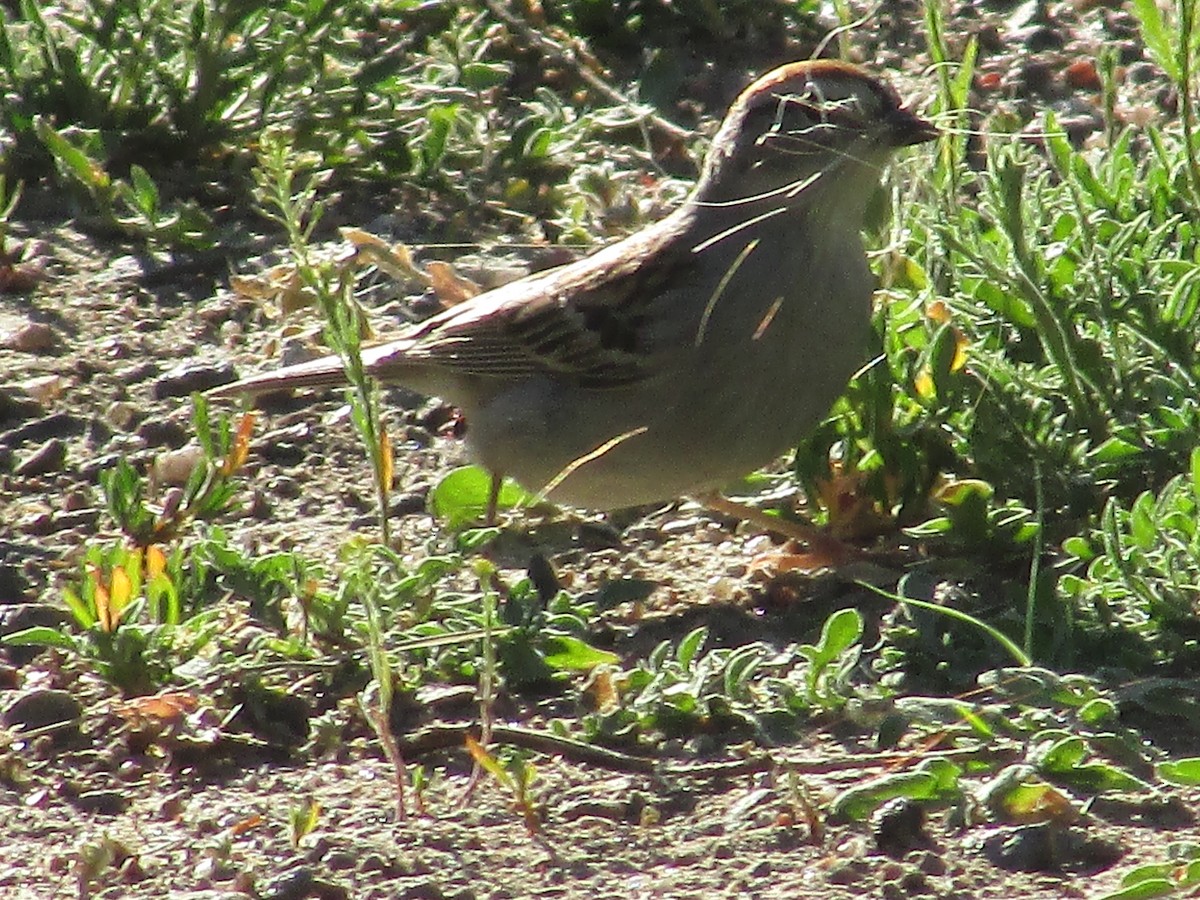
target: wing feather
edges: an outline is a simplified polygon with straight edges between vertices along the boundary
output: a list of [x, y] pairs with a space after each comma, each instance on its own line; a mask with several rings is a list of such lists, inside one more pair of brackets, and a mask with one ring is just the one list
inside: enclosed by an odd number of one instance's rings
[[653, 302], [667, 285], [681, 281], [680, 267], [693, 264], [689, 254], [676, 252], [675, 232], [658, 230], [658, 245], [622, 248], [618, 244], [558, 271], [532, 276], [497, 290], [506, 293], [485, 309], [470, 309], [474, 304], [442, 314], [419, 329], [405, 355], [409, 362], [426, 362], [465, 375], [508, 378], [544, 374], [570, 377], [585, 387], [601, 389], [626, 386], [646, 380], [661, 368], [654, 361], [667, 349], [653, 339], [667, 329], [655, 327], [653, 319], [662, 305]]

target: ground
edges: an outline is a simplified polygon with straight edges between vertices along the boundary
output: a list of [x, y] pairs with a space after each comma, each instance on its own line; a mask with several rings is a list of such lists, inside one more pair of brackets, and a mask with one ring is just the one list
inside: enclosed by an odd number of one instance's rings
[[[429, 771], [419, 811], [410, 786], [405, 820], [398, 818], [394, 772], [365, 725], [332, 748], [288, 747], [259, 742], [207, 744], [195, 732], [228, 723], [191, 722], [188, 735], [137, 743], [126, 700], [74, 659], [50, 651], [31, 658], [3, 650], [0, 695], [7, 731], [0, 780], [5, 839], [0, 845], [0, 891], [11, 897], [533, 897], [885, 897], [1036, 898], [1096, 896], [1115, 889], [1128, 867], [1163, 858], [1163, 845], [1196, 828], [1197, 792], [1126, 803], [1095, 803], [1072, 824], [998, 825], [960, 803], [924, 813], [902, 803], [866, 823], [837, 823], [824, 816], [832, 796], [866, 778], [913, 765], [923, 748], [881, 755], [857, 733], [817, 719], [798, 742], [768, 751], [748, 745], [693, 759], [680, 743], [653, 762], [590, 755], [569, 743], [534, 755], [533, 807], [541, 826], [532, 833], [508, 793], [489, 778], [468, 790], [470, 767], [457, 732], [438, 750], [401, 735], [401, 750]], [[123, 455], [142, 467], [190, 440], [189, 390], [257, 368], [279, 330], [257, 304], [228, 290], [228, 269], [260, 270], [258, 258], [151, 259], [77, 221], [54, 192], [34, 190], [12, 226], [14, 236], [32, 242], [40, 269], [35, 290], [0, 300], [0, 619], [7, 633], [43, 614], [76, 571], [83, 546], [111, 528], [97, 488], [97, 472]], [[831, 610], [854, 603], [880, 616], [881, 602], [854, 585], [857, 579], [892, 585], [914, 551], [897, 538], [878, 561], [860, 562], [780, 588], [759, 580], [750, 563], [775, 546], [769, 537], [685, 503], [613, 517], [555, 518], [516, 524], [502, 560], [511, 576], [536, 545], [547, 552], [572, 591], [635, 576], [658, 585], [645, 603], [609, 610], [616, 650], [632, 656], [703, 623], [720, 646], [763, 638], [809, 640]], [[259, 496], [229, 531], [258, 552], [291, 548], [331, 563], [350, 532], [373, 529], [368, 470], [338, 398], [271, 408], [260, 423], [245, 478]], [[981, 21], [974, 33], [1002, 48], [986, 57], [980, 76], [1007, 78], [1014, 103], [1028, 102], [1036, 78], [1067, 86], [1054, 102], [1084, 138], [1098, 117], [1094, 96], [1070, 83], [1069, 67], [1109, 40], [1128, 51], [1128, 18], [1118, 10], [1063, 10], [1056, 23]], [[422, 500], [439, 473], [464, 460], [461, 443], [444, 435], [445, 408], [401, 391], [391, 392], [403, 489], [402, 543], [420, 549], [439, 539]], [[81, 702], [74, 737], [51, 728], [33, 740], [17, 733], [16, 700], [42, 691], [42, 703], [68, 702], [53, 689]], [[507, 727], [537, 729], [564, 712], [552, 698], [502, 703], [498, 717]], [[894, 64], [906, 89], [920, 79], [897, 37], [875, 35], [878, 65]], [[294, 841], [289, 815], [317, 803], [316, 828]], [[468, 713], [436, 709], [419, 726], [472, 721]], [[516, 746], [527, 740], [514, 729], [498, 737]]]

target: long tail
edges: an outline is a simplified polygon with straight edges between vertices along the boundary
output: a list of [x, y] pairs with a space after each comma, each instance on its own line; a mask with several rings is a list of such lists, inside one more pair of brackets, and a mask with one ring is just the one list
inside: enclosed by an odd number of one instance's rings
[[[339, 387], [348, 383], [341, 358], [335, 355], [328, 355], [313, 360], [257, 374], [208, 390], [207, 397], [220, 398], [269, 393], [274, 391], [304, 388]], [[410, 338], [402, 338], [363, 347], [361, 351], [362, 364], [367, 373], [385, 381], [402, 380], [401, 375], [411, 371], [407, 354], [414, 344]]]
[[345, 385], [347, 381], [341, 358], [333, 354], [305, 362], [250, 376], [209, 390], [205, 393], [210, 399], [263, 394], [281, 390], [316, 387], [335, 387]]

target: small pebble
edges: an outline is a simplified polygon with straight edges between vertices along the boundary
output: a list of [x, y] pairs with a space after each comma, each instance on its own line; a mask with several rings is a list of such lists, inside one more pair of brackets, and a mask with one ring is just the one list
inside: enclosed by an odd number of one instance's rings
[[124, 401], [116, 401], [109, 406], [105, 413], [104, 419], [114, 428], [123, 431], [131, 431], [142, 414], [134, 404]]
[[0, 388], [0, 422], [10, 423], [23, 420], [43, 412], [42, 406], [33, 398], [24, 392], [10, 388]]
[[38, 403], [44, 406], [53, 402], [61, 396], [67, 385], [67, 380], [59, 375], [46, 375], [29, 379], [21, 383], [21, 387], [27, 395]]
[[28, 730], [35, 730], [53, 725], [77, 722], [83, 717], [83, 707], [79, 700], [67, 691], [52, 689], [34, 689], [17, 697], [5, 710], [0, 720], [5, 726]]
[[183, 448], [191, 436], [191, 430], [173, 421], [154, 418], [145, 421], [136, 430], [136, 435], [143, 440], [148, 447], [169, 447], [173, 449]]
[[15, 467], [14, 474], [20, 477], [33, 477], [61, 471], [66, 463], [67, 453], [67, 445], [59, 438], [55, 437], [46, 441]]
[[155, 377], [160, 373], [161, 367], [155, 361], [139, 361], [116, 372], [115, 376], [122, 384], [127, 385], [137, 384]]
[[927, 846], [930, 842], [925, 830], [925, 809], [918, 803], [908, 798], [898, 797], [888, 801], [876, 811], [872, 818], [872, 826], [877, 848], [888, 856], [898, 857], [912, 849]]
[[57, 339], [54, 330], [47, 324], [36, 322], [24, 322], [0, 333], [0, 347], [24, 353], [44, 353], [54, 349]]
[[[268, 485], [269, 492], [284, 499], [295, 499], [301, 496], [303, 492], [303, 488], [300, 482], [292, 476], [282, 475], [272, 480]], [[397, 504], [401, 497], [397, 497], [389, 511], [393, 514], [400, 515], [406, 514], [397, 510]]]
[[113, 816], [120, 815], [129, 807], [130, 799], [125, 792], [118, 790], [105, 789], [84, 792], [75, 798], [73, 805], [82, 812], [95, 814], [103, 816]]
[[232, 364], [227, 362], [198, 364], [191, 362], [179, 365], [161, 376], [154, 383], [151, 390], [152, 397], [156, 400], [186, 396], [194, 392], [200, 392], [235, 380], [237, 376]]
[[947, 866], [945, 860], [935, 852], [925, 852], [920, 854], [917, 864], [919, 869], [926, 874], [932, 876], [944, 876], [947, 872]]
[[1067, 66], [1063, 73], [1064, 80], [1072, 88], [1095, 91], [1101, 90], [1102, 86], [1100, 76], [1093, 61], [1089, 59], [1080, 59]]
[[153, 467], [153, 476], [156, 483], [175, 486], [182, 486], [186, 484], [194, 469], [204, 461], [203, 449], [196, 445], [190, 445], [179, 449], [165, 452], [156, 457]]
[[74, 436], [83, 433], [86, 423], [82, 417], [62, 412], [58, 412], [29, 422], [0, 434], [0, 445], [14, 447], [25, 442], [40, 442], [56, 437]]
[[84, 508], [70, 511], [65, 511], [53, 516], [52, 524], [54, 533], [78, 529], [85, 529], [93, 532], [101, 518], [101, 510], [97, 508]]

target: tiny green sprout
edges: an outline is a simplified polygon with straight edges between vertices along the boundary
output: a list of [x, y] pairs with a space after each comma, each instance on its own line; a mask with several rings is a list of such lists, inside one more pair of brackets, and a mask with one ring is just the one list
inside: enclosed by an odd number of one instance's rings
[[315, 830], [319, 822], [321, 811], [320, 803], [311, 797], [307, 797], [289, 810], [288, 816], [290, 840], [293, 847], [298, 847], [303, 839]]
[[543, 813], [531, 795], [531, 789], [536, 777], [536, 768], [520, 753], [511, 753], [500, 757], [494, 756], [481, 744], [468, 734], [465, 739], [468, 751], [476, 763], [502, 786], [511, 793], [514, 810], [520, 813], [528, 835], [534, 838], [541, 837]]

